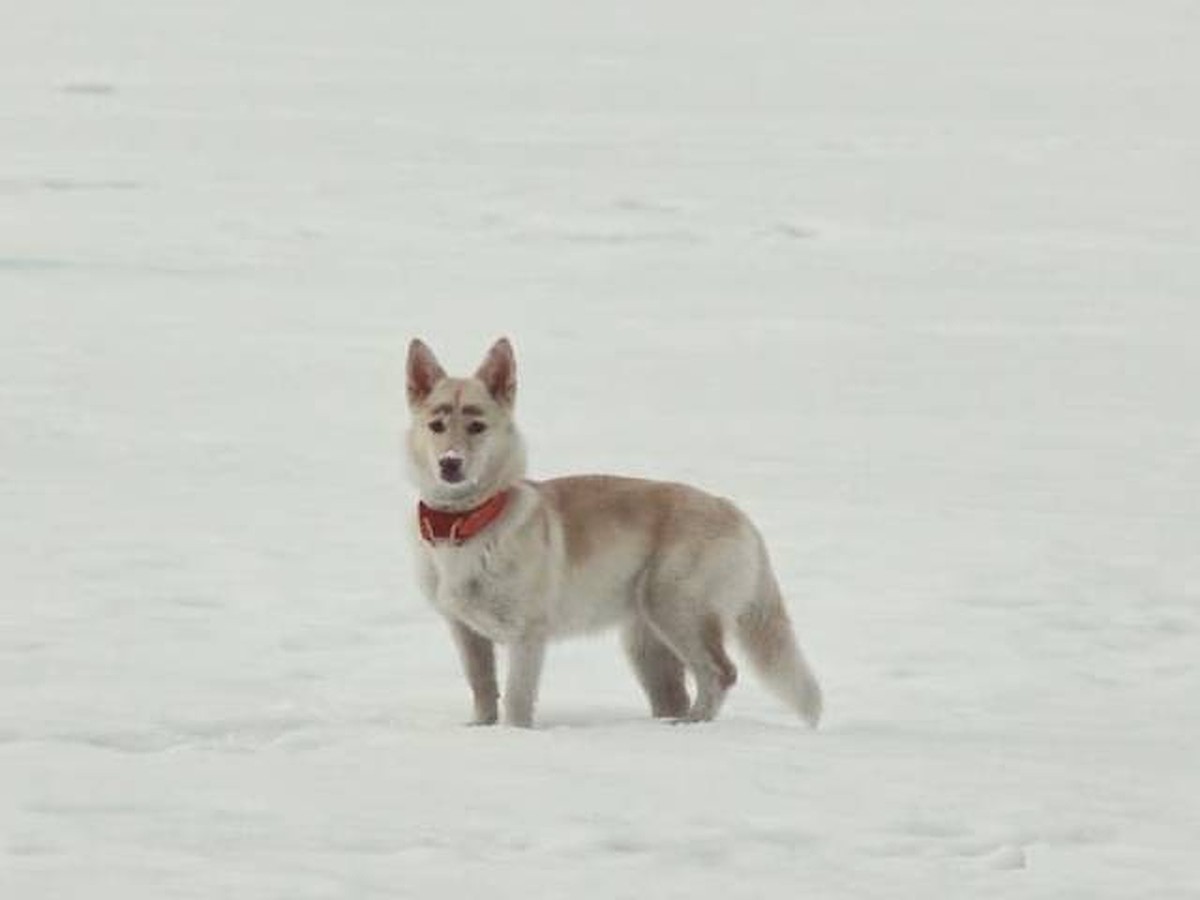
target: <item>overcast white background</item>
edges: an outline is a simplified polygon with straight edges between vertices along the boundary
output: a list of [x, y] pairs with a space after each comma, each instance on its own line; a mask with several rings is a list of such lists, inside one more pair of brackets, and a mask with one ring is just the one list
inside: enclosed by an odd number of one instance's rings
[[[5, 9], [0, 49], [0, 893], [8, 899], [534, 897], [1195, 897], [1199, 896], [1200, 606], [1200, 311], [1200, 14], [1187, 2], [444, 3], [49, 1]], [[828, 695], [824, 727], [809, 733], [746, 675], [717, 724], [677, 729], [653, 722], [611, 637], [551, 649], [538, 731], [462, 728], [469, 702], [448, 637], [414, 589], [406, 537], [414, 502], [400, 459], [403, 348], [421, 334], [461, 373], [503, 332], [516, 343], [533, 477], [597, 470], [691, 481], [737, 500], [764, 529], [801, 637]]]

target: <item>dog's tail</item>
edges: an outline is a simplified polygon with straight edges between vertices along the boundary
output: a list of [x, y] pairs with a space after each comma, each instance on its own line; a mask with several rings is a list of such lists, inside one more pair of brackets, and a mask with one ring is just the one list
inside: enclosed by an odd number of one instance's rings
[[754, 601], [739, 614], [736, 621], [737, 634], [752, 664], [768, 688], [792, 708], [812, 727], [816, 727], [822, 714], [823, 702], [821, 689], [796, 640], [778, 585], [766, 559], [764, 554], [762, 584]]

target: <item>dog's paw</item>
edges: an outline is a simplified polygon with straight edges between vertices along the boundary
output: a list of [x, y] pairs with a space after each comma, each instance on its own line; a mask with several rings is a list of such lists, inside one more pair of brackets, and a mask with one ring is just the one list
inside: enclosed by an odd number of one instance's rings
[[666, 720], [673, 725], [692, 725], [706, 723], [714, 721], [715, 717], [715, 713], [707, 712], [702, 712], [690, 711], [684, 715]]

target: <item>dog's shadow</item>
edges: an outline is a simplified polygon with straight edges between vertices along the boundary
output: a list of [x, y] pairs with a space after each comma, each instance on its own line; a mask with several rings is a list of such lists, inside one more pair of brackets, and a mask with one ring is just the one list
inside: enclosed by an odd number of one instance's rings
[[643, 727], [663, 726], [668, 720], [654, 719], [647, 714], [633, 709], [614, 706], [573, 710], [548, 708], [538, 714], [537, 729], [545, 730], [607, 729], [638, 726]]
[[572, 732], [590, 730], [688, 733], [694, 730], [702, 731], [715, 730], [725, 733], [746, 734], [750, 733], [777, 734], [792, 736], [804, 734], [810, 730], [798, 721], [775, 720], [743, 715], [729, 714], [709, 722], [693, 722], [667, 718], [653, 718], [649, 714], [627, 708], [606, 707], [566, 710], [551, 707], [539, 715], [535, 730]]

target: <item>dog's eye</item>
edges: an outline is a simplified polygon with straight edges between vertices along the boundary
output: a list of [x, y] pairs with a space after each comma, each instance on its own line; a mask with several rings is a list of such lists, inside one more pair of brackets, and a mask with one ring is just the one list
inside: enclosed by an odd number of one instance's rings
[[487, 426], [484, 422], [478, 421], [473, 421], [468, 424], [467, 429], [468, 433], [475, 435], [480, 434], [487, 430]]
[[435, 420], [430, 422], [428, 428], [435, 433], [443, 433], [446, 429], [445, 423], [440, 420]]

